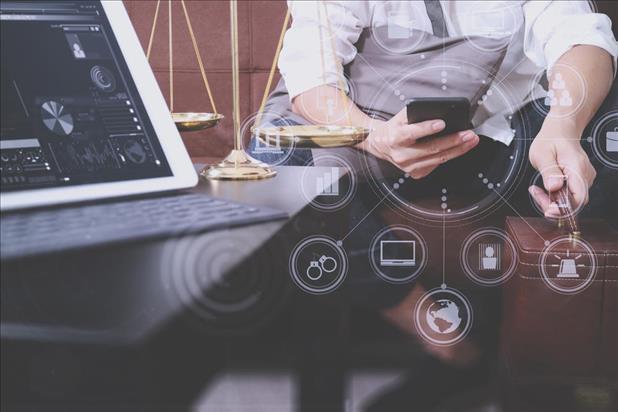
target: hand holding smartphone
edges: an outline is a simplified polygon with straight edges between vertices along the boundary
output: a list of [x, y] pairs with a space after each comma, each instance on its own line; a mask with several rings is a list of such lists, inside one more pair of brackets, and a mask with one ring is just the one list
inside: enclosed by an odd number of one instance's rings
[[459, 97], [450, 97], [446, 98], [436, 97], [411, 98], [407, 103], [407, 112], [408, 124], [417, 123], [428, 120], [441, 119], [446, 123], [446, 127], [440, 132], [426, 137], [442, 136], [471, 128], [470, 115], [470, 104], [467, 98]]

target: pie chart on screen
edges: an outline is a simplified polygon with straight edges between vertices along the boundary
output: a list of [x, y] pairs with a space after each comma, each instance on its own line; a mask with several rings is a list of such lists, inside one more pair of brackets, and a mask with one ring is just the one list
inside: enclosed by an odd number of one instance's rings
[[41, 109], [41, 116], [43, 124], [53, 133], [62, 136], [69, 135], [73, 130], [74, 124], [72, 115], [65, 109], [63, 105], [55, 101], [51, 100], [42, 104]]

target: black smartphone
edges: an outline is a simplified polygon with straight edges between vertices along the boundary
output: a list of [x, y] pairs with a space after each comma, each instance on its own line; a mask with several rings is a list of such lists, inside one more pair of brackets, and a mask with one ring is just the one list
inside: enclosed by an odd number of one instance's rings
[[470, 104], [467, 98], [459, 97], [424, 97], [422, 98], [413, 98], [407, 101], [407, 112], [408, 124], [421, 122], [426, 120], [441, 119], [445, 121], [446, 125], [444, 130], [432, 136], [439, 136], [453, 133], [471, 128], [470, 109]]

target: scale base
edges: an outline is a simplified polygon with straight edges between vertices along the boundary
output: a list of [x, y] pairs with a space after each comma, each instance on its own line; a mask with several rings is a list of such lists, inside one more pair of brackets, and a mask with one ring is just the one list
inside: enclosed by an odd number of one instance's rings
[[246, 154], [243, 150], [238, 150], [234, 149], [228, 156], [219, 163], [205, 168], [200, 173], [200, 175], [212, 180], [256, 180], [270, 178], [275, 176], [277, 172], [266, 164], [255, 159]]

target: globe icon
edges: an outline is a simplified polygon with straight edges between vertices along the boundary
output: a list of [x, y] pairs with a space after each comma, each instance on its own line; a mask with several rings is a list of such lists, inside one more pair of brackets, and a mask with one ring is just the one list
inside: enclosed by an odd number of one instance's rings
[[426, 315], [426, 320], [429, 326], [434, 332], [442, 334], [447, 334], [456, 330], [460, 325], [462, 320], [459, 313], [459, 307], [452, 301], [448, 299], [441, 299], [434, 302], [427, 308]]

